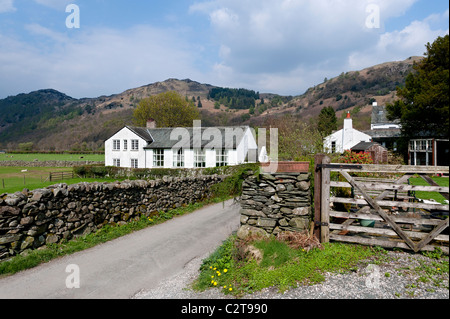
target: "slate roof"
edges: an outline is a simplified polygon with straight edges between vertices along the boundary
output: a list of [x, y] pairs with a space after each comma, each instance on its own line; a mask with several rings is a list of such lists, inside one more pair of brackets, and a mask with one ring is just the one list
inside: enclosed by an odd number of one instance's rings
[[375, 142], [361, 142], [359, 143], [350, 149], [353, 151], [365, 151], [367, 150], [374, 145], [375, 145], [379, 144]]
[[390, 129], [380, 129], [367, 131], [363, 132], [374, 138], [393, 138], [400, 137], [401, 135], [401, 131], [400, 129], [392, 128]]
[[387, 118], [387, 111], [385, 106], [378, 105], [374, 105], [372, 110], [372, 114], [371, 121], [372, 125], [381, 124], [394, 124], [398, 125], [399, 124], [398, 120], [393, 121], [389, 121]]
[[[143, 149], [171, 149], [175, 147], [190, 149], [208, 146], [208, 148], [227, 149], [236, 149], [243, 138], [248, 126], [232, 127], [202, 127], [197, 129], [192, 127], [184, 128], [157, 128], [151, 129], [139, 127], [134, 127], [128, 126], [126, 127], [146, 141], [148, 145]], [[197, 136], [201, 137], [199, 142], [193, 138]]]

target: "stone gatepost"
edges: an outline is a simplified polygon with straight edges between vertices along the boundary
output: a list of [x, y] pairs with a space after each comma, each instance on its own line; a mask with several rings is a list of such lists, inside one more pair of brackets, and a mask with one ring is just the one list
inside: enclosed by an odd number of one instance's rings
[[309, 163], [299, 162], [281, 162], [276, 171], [268, 172], [267, 165], [263, 165], [258, 175], [254, 175], [247, 177], [243, 183], [243, 189], [241, 199], [241, 226], [237, 234], [239, 238], [245, 238], [250, 232], [265, 235], [271, 234], [276, 235], [282, 231], [286, 231], [303, 232], [308, 229], [312, 219], [311, 200], [311, 175], [308, 171], [309, 167]]

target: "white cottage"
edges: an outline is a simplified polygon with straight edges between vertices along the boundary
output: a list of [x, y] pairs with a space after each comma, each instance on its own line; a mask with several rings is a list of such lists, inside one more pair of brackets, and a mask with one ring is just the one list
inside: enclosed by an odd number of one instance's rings
[[209, 128], [198, 126], [187, 128], [156, 128], [153, 122], [149, 122], [146, 128], [128, 126], [124, 127], [105, 142], [105, 165], [128, 168], [201, 168], [238, 165], [244, 163], [257, 161], [258, 147], [252, 130], [248, 126], [230, 127], [213, 127]]
[[324, 140], [324, 151], [330, 153], [342, 153], [346, 150], [349, 150], [353, 147], [361, 142], [371, 142], [373, 138], [369, 135], [359, 131], [353, 128], [353, 122], [350, 113], [348, 113], [347, 117], [344, 121], [344, 125], [343, 129], [335, 132], [328, 136]]

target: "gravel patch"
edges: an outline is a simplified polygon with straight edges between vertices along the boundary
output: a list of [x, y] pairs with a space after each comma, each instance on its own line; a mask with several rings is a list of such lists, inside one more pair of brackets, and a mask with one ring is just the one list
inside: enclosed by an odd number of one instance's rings
[[[302, 286], [291, 289], [283, 293], [279, 292], [277, 288], [271, 287], [249, 295], [245, 295], [240, 299], [449, 299], [449, 282], [448, 273], [442, 274], [438, 272], [422, 271], [418, 267], [436, 269], [435, 260], [419, 254], [414, 255], [404, 252], [395, 252], [389, 251], [385, 262], [377, 265], [372, 264], [361, 266], [350, 273], [339, 274], [335, 273], [326, 273], [324, 283], [308, 286]], [[196, 292], [189, 288], [191, 283], [197, 278], [202, 260], [210, 254], [196, 258], [187, 264], [181, 272], [153, 289], [143, 290], [134, 296], [135, 299], [233, 299], [231, 295], [225, 295], [218, 289], [211, 289], [201, 292]], [[448, 255], [445, 260], [449, 260]]]

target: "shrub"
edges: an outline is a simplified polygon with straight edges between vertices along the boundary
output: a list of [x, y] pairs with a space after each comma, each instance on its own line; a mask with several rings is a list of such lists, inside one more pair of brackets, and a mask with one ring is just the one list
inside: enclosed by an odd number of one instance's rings
[[355, 153], [348, 150], [346, 150], [339, 160], [341, 163], [356, 164], [373, 164], [373, 161], [369, 153]]

